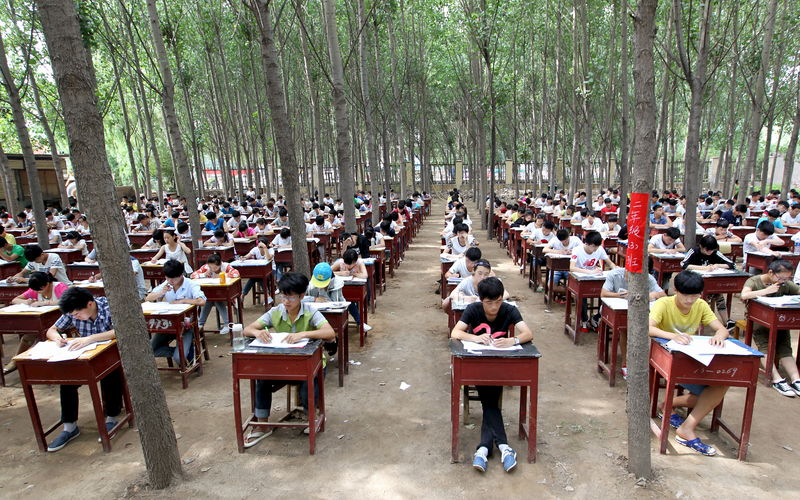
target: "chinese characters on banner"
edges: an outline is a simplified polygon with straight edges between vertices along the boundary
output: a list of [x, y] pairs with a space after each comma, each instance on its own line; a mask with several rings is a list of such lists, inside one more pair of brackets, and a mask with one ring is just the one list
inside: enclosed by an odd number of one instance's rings
[[628, 246], [626, 254], [626, 269], [631, 272], [636, 273], [642, 272], [643, 265], [645, 237], [647, 219], [649, 211], [648, 208], [649, 195], [646, 193], [631, 193], [631, 199], [629, 213], [627, 217], [628, 235]]

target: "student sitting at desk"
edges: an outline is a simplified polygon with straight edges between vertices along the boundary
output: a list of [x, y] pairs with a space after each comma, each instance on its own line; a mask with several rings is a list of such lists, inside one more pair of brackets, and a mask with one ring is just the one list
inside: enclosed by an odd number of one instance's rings
[[[559, 229], [556, 233], [556, 238], [551, 240], [543, 249], [543, 255], [552, 254], [571, 255], [573, 249], [583, 244], [578, 236], [571, 236], [567, 229]], [[554, 274], [553, 284], [557, 285], [562, 281], [566, 282], [569, 272], [567, 271], [556, 271]]]
[[12, 245], [10, 246], [16, 245], [16, 239], [14, 235], [6, 231], [6, 227], [1, 224], [0, 225], [0, 238], [2, 238], [6, 240], [8, 244]]
[[25, 257], [25, 248], [15, 243], [9, 243], [7, 239], [3, 238], [0, 238], [0, 258], [7, 262], [19, 262], [22, 269], [28, 264], [28, 260]]
[[[239, 271], [226, 262], [222, 262], [220, 255], [216, 252], [208, 256], [206, 264], [202, 265], [198, 270], [193, 272], [190, 277], [193, 279], [204, 278], [219, 278], [221, 273], [225, 273], [226, 277], [231, 278], [238, 278], [240, 275]], [[227, 302], [219, 301], [206, 301], [201, 310], [198, 323], [202, 330], [211, 310], [212, 305], [216, 307], [220, 318], [219, 333], [226, 336], [230, 331], [228, 324]]]
[[743, 241], [743, 267], [746, 272], [749, 272], [747, 262], [748, 254], [752, 252], [759, 252], [777, 256], [778, 252], [771, 250], [771, 245], [780, 246], [784, 244], [782, 239], [774, 235], [775, 230], [773, 225], [770, 221], [766, 221], [759, 224], [755, 232], [747, 234]]
[[[206, 297], [199, 285], [184, 276], [184, 265], [176, 260], [169, 260], [163, 265], [163, 270], [166, 280], [151, 291], [146, 297], [146, 302], [164, 302], [178, 304], [192, 304], [199, 307], [205, 306]], [[175, 339], [174, 335], [155, 333], [151, 339], [151, 347], [156, 357], [172, 357], [175, 362], [179, 364], [180, 358], [177, 347], [173, 348], [168, 345]], [[189, 327], [182, 334], [184, 353], [187, 361], [190, 365], [194, 363], [193, 331]]]
[[232, 246], [234, 242], [232, 236], [228, 233], [221, 229], [214, 230], [214, 235], [207, 240], [202, 243], [202, 247], [228, 246]]
[[[681, 267], [685, 270], [704, 272], [709, 272], [718, 269], [735, 269], [735, 265], [733, 261], [724, 256], [719, 250], [719, 246], [716, 239], [712, 236], [706, 235], [699, 239], [697, 246], [689, 250], [684, 258], [681, 262]], [[711, 294], [705, 299], [710, 303], [714, 301], [721, 320], [729, 330], [735, 326], [735, 322], [730, 319], [724, 294]]]
[[670, 227], [669, 220], [664, 214], [663, 206], [659, 204], [653, 205], [653, 212], [650, 216], [650, 224], [651, 228], [666, 228]]
[[606, 222], [601, 227], [599, 231], [604, 238], [613, 237], [617, 236], [620, 231], [621, 227], [618, 223], [618, 217], [616, 214], [606, 215]]
[[83, 237], [79, 232], [75, 231], [70, 231], [65, 234], [64, 241], [57, 248], [73, 249], [80, 250], [82, 257], [86, 257], [89, 253], [88, 248], [86, 242]]
[[[332, 272], [337, 276], [360, 278], [361, 279], [368, 279], [368, 275], [365, 264], [354, 248], [350, 248], [343, 253], [342, 258], [337, 260], [331, 267]], [[361, 324], [361, 320], [357, 302], [350, 302], [349, 311], [354, 320], [357, 324]], [[367, 286], [365, 301], [369, 304], [370, 298], [370, 290]], [[365, 332], [373, 328], [369, 325], [363, 322], [363, 328]]]
[[469, 248], [478, 246], [478, 243], [474, 236], [469, 234], [469, 226], [462, 223], [454, 226], [454, 234], [456, 235], [447, 239], [447, 248], [446, 252], [455, 255], [462, 255]]
[[716, 222], [715, 227], [705, 230], [705, 234], [712, 236], [719, 242], [741, 243], [742, 239], [734, 234], [729, 229], [730, 223], [727, 219], [721, 218]]
[[[618, 298], [627, 299], [628, 294], [627, 271], [624, 267], [618, 267], [608, 272], [606, 279], [601, 290], [601, 298]], [[620, 333], [620, 347], [622, 363], [621, 372], [622, 376], [626, 379], [628, 373], [626, 364], [627, 356], [627, 329], [623, 329]], [[654, 276], [648, 273], [649, 295], [649, 299], [651, 302], [667, 295], [658, 284]], [[600, 316], [599, 313], [592, 318], [594, 328], [599, 323]]]
[[781, 234], [786, 233], [786, 229], [782, 222], [780, 212], [776, 209], [770, 209], [760, 217], [757, 221], [756, 226], [758, 226], [763, 222], [768, 221], [772, 223], [775, 231], [775, 233]]
[[[477, 286], [484, 279], [488, 277], [495, 276], [488, 261], [484, 259], [480, 259], [474, 264], [472, 276], [469, 278], [462, 279], [453, 291], [442, 301], [442, 308], [448, 310], [454, 300], [461, 302], [470, 303], [478, 300]], [[509, 299], [509, 294], [506, 290], [503, 296], [504, 300]]]
[[[307, 277], [299, 273], [290, 272], [285, 274], [278, 284], [278, 288], [281, 294], [280, 303], [244, 329], [244, 336], [254, 337], [266, 343], [271, 341], [269, 329], [282, 333], [291, 333], [285, 340], [289, 343], [294, 343], [304, 339], [333, 341], [337, 335], [320, 311], [309, 308], [303, 301], [310, 282]], [[258, 380], [255, 383], [255, 422], [267, 422], [271, 411], [272, 394], [287, 384], [282, 381]], [[250, 448], [271, 434], [273, 429], [263, 432], [260, 427], [252, 427], [245, 439], [245, 447]], [[308, 408], [308, 389], [306, 381], [299, 383], [301, 403], [307, 414]], [[323, 355], [323, 371], [328, 357]], [[317, 399], [318, 388], [315, 384], [315, 402]]]
[[45, 253], [39, 245], [30, 245], [25, 248], [25, 258], [28, 262], [19, 273], [7, 279], [9, 283], [17, 282], [22, 283], [28, 282], [26, 276], [34, 272], [39, 271], [49, 273], [54, 276], [57, 281], [71, 285], [72, 283], [67, 276], [64, 264], [60, 256], [55, 253]]
[[[509, 347], [529, 342], [533, 339], [533, 335], [523, 320], [518, 308], [503, 301], [505, 291], [502, 283], [497, 277], [489, 277], [479, 282], [477, 290], [480, 302], [474, 303], [466, 307], [460, 319], [451, 332], [451, 338], [501, 347]], [[476, 386], [481, 403], [483, 414], [481, 429], [481, 439], [473, 458], [473, 467], [482, 472], [486, 471], [489, 458], [496, 444], [501, 453], [501, 460], [505, 471], [509, 473], [516, 465], [516, 452], [509, 446], [499, 405], [503, 390], [502, 386], [480, 386]], [[514, 324], [516, 336], [509, 338], [509, 327]]]
[[[145, 284], [143, 270], [139, 261], [134, 257], [130, 255], [130, 259], [137, 286], [137, 291], [140, 300], [144, 300], [147, 293], [147, 288]], [[95, 247], [84, 259], [84, 262], [91, 263], [97, 263], [97, 251]], [[94, 283], [95, 282], [102, 280], [102, 272], [99, 272], [90, 276], [87, 281]]]
[[[792, 265], [786, 260], [776, 260], [771, 262], [766, 273], [753, 276], [746, 281], [741, 293], [741, 299], [746, 301], [759, 297], [778, 297], [786, 295], [800, 295], [800, 286], [792, 282]], [[800, 373], [793, 355], [790, 332], [786, 330], [778, 330], [775, 345], [775, 359], [783, 368], [788, 377], [782, 378], [776, 365], [771, 367], [772, 387], [781, 394], [788, 397], [800, 396]], [[759, 350], [765, 352], [769, 349], [769, 327], [753, 322], [753, 338]], [[762, 365], [766, 360], [762, 357]], [[791, 380], [789, 384], [786, 379]]]
[[218, 217], [216, 213], [210, 210], [206, 215], [207, 220], [203, 228], [206, 231], [211, 231], [224, 230], [224, 220], [222, 217]]
[[233, 238], [248, 238], [255, 237], [256, 233], [255, 229], [249, 226], [247, 222], [243, 221], [238, 224], [237, 229], [233, 233]]
[[[95, 297], [84, 288], [68, 288], [60, 298], [59, 305], [62, 315], [46, 333], [47, 340], [53, 341], [63, 346], [68, 342], [61, 333], [73, 328], [78, 332], [79, 338], [72, 340], [68, 349], [72, 350], [81, 348], [92, 343], [114, 339], [115, 335], [107, 297]], [[79, 397], [78, 393], [79, 385], [60, 385], [61, 419], [65, 429], [48, 445], [47, 452], [57, 452], [81, 434], [77, 426]], [[122, 382], [118, 370], [107, 375], [100, 382], [104, 412], [106, 416], [106, 429], [110, 430], [115, 427], [122, 409]]]
[[471, 247], [464, 252], [463, 258], [457, 259], [445, 274], [445, 279], [447, 279], [455, 277], [466, 278], [471, 276], [476, 262], [481, 259], [482, 255], [481, 250], [476, 247]]
[[595, 216], [595, 211], [585, 209], [581, 211], [587, 214], [583, 216], [583, 220], [581, 222], [581, 226], [584, 231], [595, 231], [599, 232], [602, 228], [603, 223], [600, 219]]
[[255, 230], [255, 234], [259, 236], [273, 233], [272, 232], [272, 228], [267, 222], [265, 218], [260, 217], [255, 220], [256, 225]]
[[[57, 305], [59, 300], [62, 295], [69, 287], [65, 283], [57, 282], [51, 274], [42, 272], [33, 272], [28, 282], [29, 289], [13, 299], [10, 304], [25, 304], [31, 306], [40, 306]], [[20, 337], [20, 341], [16, 354], [20, 354], [26, 351], [34, 345], [37, 341], [37, 334], [27, 334]], [[13, 359], [4, 366], [4, 373], [8, 373], [16, 369], [16, 363]]]
[[161, 229], [154, 230], [150, 239], [142, 245], [141, 249], [158, 249], [165, 245], [164, 237], [163, 237], [165, 230]]
[[[703, 279], [698, 273], [683, 271], [674, 278], [676, 295], [658, 299], [651, 308], [649, 318], [649, 335], [675, 341], [681, 344], [689, 344], [701, 324], [715, 333], [709, 341], [712, 345], [722, 346], [729, 332], [716, 317], [707, 302], [701, 299], [703, 288]], [[728, 387], [716, 385], [681, 384], [689, 393], [673, 398], [673, 406], [690, 408], [690, 414], [684, 419], [677, 414], [670, 415], [670, 424], [676, 428], [676, 442], [707, 456], [716, 455], [716, 449], [702, 442], [696, 434], [696, 428], [703, 418], [723, 400]]]
[[165, 243], [151, 260], [150, 263], [155, 263], [163, 257], [169, 260], [175, 260], [182, 263], [186, 274], [190, 274], [192, 271], [191, 265], [189, 264], [188, 257], [191, 253], [191, 249], [187, 245], [180, 241], [178, 237], [171, 231], [164, 231], [163, 235], [163, 239]]
[[[602, 273], [603, 263], [611, 270], [616, 267], [610, 259], [602, 245], [602, 237], [598, 231], [590, 231], [585, 235], [583, 244], [573, 248], [571, 255], [570, 268], [570, 272], [581, 274], [597, 275]], [[588, 311], [588, 300], [583, 298], [581, 311], [582, 331], [588, 331], [590, 326], [595, 330], [597, 326], [597, 322], [593, 321], [592, 325], [587, 324], [589, 320]]]
[[653, 236], [649, 239], [648, 250], [648, 254], [671, 254], [681, 252], [685, 252], [685, 248], [683, 244], [680, 240], [681, 233], [678, 228], [670, 227], [663, 233]]

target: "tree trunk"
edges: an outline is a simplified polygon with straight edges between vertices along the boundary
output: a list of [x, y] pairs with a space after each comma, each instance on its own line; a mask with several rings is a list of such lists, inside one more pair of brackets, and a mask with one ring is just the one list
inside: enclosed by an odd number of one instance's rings
[[[628, 429], [628, 447], [629, 469], [637, 478], [649, 478], [651, 473], [648, 372], [648, 365], [650, 341], [648, 334], [649, 300], [649, 286], [646, 266], [647, 258], [647, 247], [643, 246], [643, 271], [629, 274], [628, 353], [627, 365], [629, 370], [627, 399]], [[656, 164], [657, 145], [656, 140], [656, 100], [655, 96], [653, 52], [655, 33], [655, 13], [658, 0], [640, 0], [634, 19], [634, 54], [635, 126], [635, 139], [632, 178], [632, 192], [651, 193]], [[647, 218], [645, 214], [645, 234], [647, 234]]]
[[5, 201], [7, 210], [13, 215], [16, 215], [19, 211], [18, 188], [14, 174], [9, 165], [7, 156], [2, 146], [2, 142], [0, 142], [0, 173], [3, 179], [3, 186], [5, 194]]
[[353, 169], [350, 148], [350, 140], [348, 132], [348, 117], [343, 66], [338, 37], [334, 0], [322, 0], [325, 30], [331, 64], [332, 91], [336, 128], [337, 161], [340, 180], [340, 193], [344, 208], [345, 230], [351, 233], [357, 231], [354, 210], [354, 192]]
[[269, 10], [270, 0], [249, 0], [248, 5], [254, 12], [261, 33], [260, 41], [262, 58], [268, 91], [267, 95], [280, 163], [284, 191], [289, 214], [290, 229], [292, 236], [293, 270], [308, 275], [311, 271], [307, 245], [305, 237], [305, 222], [303, 216], [303, 208], [300, 203], [300, 189], [298, 179], [298, 172], [292, 128], [285, 105], [284, 89], [275, 46], [273, 28]]
[[110, 50], [110, 55], [115, 76], [118, 82], [117, 88], [123, 117], [123, 133], [129, 160], [133, 185], [135, 193], [134, 201], [138, 203], [138, 197], [141, 193], [140, 189], [131, 139], [132, 131], [125, 98], [125, 94], [122, 83], [117, 61], [114, 53]]
[[69, 207], [68, 195], [67, 195], [65, 179], [59, 158], [57, 145], [54, 133], [41, 102], [38, 86], [32, 66], [29, 67], [29, 76], [31, 88], [39, 117], [39, 120], [45, 132], [51, 152], [53, 166], [60, 195], [62, 209]]
[[800, 131], [800, 73], [798, 73], [796, 84], [796, 104], [791, 135], [784, 158], [784, 167], [782, 181], [782, 186], [781, 199], [786, 199], [788, 193], [791, 188], [791, 183], [794, 165], [794, 161], [798, 139], [798, 135]]
[[45, 220], [45, 209], [39, 176], [37, 170], [34, 152], [24, 115], [23, 106], [20, 97], [19, 90], [10, 71], [3, 38], [0, 33], [0, 73], [3, 85], [6, 89], [11, 107], [13, 120], [23, 155], [23, 161], [28, 179], [37, 238], [39, 245], [44, 249], [49, 249], [48, 229]]
[[181, 472], [180, 455], [166, 400], [146, 333], [146, 326], [137, 295], [134, 278], [130, 270], [130, 258], [125, 240], [124, 221], [120, 210], [108, 210], [108, 202], [117, 198], [105, 150], [103, 123], [97, 106], [96, 83], [90, 55], [84, 47], [75, 6], [71, 0], [37, 0], [38, 11], [50, 55], [55, 79], [62, 103], [71, 156], [81, 200], [87, 211], [94, 241], [103, 264], [102, 268], [123, 366], [131, 394], [150, 484], [159, 489], [167, 487]]
[[621, 40], [620, 77], [620, 87], [622, 107], [621, 120], [621, 149], [620, 164], [618, 168], [620, 175], [620, 187], [619, 224], [626, 224], [627, 202], [630, 176], [628, 164], [629, 160], [629, 148], [630, 144], [629, 131], [630, 109], [629, 80], [629, 50], [628, 27], [628, 2], [623, 0], [620, 4]]
[[[147, 0], [147, 4], [153, 41], [156, 51], [159, 67], [164, 88], [162, 94], [164, 116], [171, 140], [171, 144], [175, 161], [173, 172], [177, 172], [176, 177], [179, 194], [186, 197], [192, 238], [192, 245], [194, 249], [199, 248], [200, 231], [195, 229], [200, 227], [199, 217], [197, 207], [197, 195], [191, 180], [191, 172], [185, 150], [174, 102], [175, 94], [174, 83], [162, 34], [155, 0]], [[202, 263], [196, 262], [198, 266]]]
[[764, 24], [764, 35], [759, 69], [754, 77], [754, 87], [751, 99], [751, 113], [748, 134], [748, 146], [743, 173], [740, 179], [740, 198], [738, 202], [742, 203], [749, 194], [751, 186], [751, 178], [755, 171], [755, 165], [757, 157], [763, 120], [762, 111], [764, 97], [765, 77], [770, 58], [771, 48], [776, 18], [777, 0], [770, 0], [769, 9]]
[[[358, 47], [360, 66], [360, 79], [362, 99], [364, 110], [364, 123], [366, 134], [368, 167], [370, 174], [370, 189], [374, 200], [379, 200], [380, 182], [380, 167], [378, 161], [375, 124], [373, 118], [373, 102], [370, 94], [369, 73], [367, 62], [367, 28], [368, 24], [364, 6], [364, 0], [357, 0], [359, 26]], [[380, 222], [380, 215], [379, 204], [372, 201], [372, 226], [377, 226]]]

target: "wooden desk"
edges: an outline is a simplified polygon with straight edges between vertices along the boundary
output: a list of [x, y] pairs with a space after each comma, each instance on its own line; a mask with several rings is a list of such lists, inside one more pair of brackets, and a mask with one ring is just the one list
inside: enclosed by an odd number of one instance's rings
[[152, 232], [143, 232], [139, 233], [128, 233], [127, 235], [129, 240], [132, 247], [138, 248], [143, 246], [150, 240], [152, 236]]
[[[196, 370], [201, 376], [202, 372], [203, 356], [207, 361], [209, 357], [205, 344], [205, 339], [201, 338], [198, 325], [197, 308], [191, 304], [179, 304], [185, 306], [181, 312], [152, 312], [144, 310], [144, 303], [143, 308], [149, 334], [158, 334], [175, 335], [179, 356], [179, 367], [172, 366], [172, 357], [167, 358], [167, 367], [157, 367], [163, 371], [177, 371], [181, 376], [183, 389], [188, 388], [188, 376]], [[187, 327], [191, 327], [193, 331], [193, 340], [195, 349], [194, 358], [195, 363], [190, 367], [184, 352], [182, 334]]]
[[736, 236], [744, 240], [745, 236], [755, 231], [755, 228], [752, 226], [731, 226], [727, 229]]
[[155, 257], [159, 250], [159, 247], [154, 249], [140, 249], [132, 250], [128, 253], [136, 259], [141, 263], [149, 262], [153, 257]]
[[472, 279], [470, 278], [451, 277], [447, 279], [444, 285], [445, 291], [444, 296], [445, 298], [450, 295], [450, 294], [460, 283], [464, 279]]
[[230, 262], [234, 260], [235, 254], [234, 246], [208, 246], [199, 248], [194, 251], [196, 268], [201, 267], [207, 260], [210, 255], [214, 253], [220, 254], [221, 260], [224, 262]]
[[658, 273], [657, 276], [657, 281], [660, 287], [663, 288], [664, 278], [667, 273], [682, 272], [681, 262], [685, 257], [685, 253], [670, 254], [654, 253], [649, 255], [653, 260], [653, 270]]
[[[269, 428], [286, 427], [303, 429], [307, 426], [309, 430], [309, 453], [314, 455], [317, 433], [325, 431], [324, 376], [322, 368], [322, 341], [313, 339], [305, 347], [280, 349], [247, 347], [244, 351], [232, 351], [233, 404], [236, 427], [236, 436], [239, 453], [244, 453], [244, 432], [249, 425]], [[298, 382], [304, 381], [308, 383], [308, 423], [275, 422], [254, 422], [255, 394], [255, 380]], [[248, 417], [243, 423], [241, 403], [240, 384], [241, 379], [250, 379], [251, 409]], [[315, 398], [315, 382], [319, 387], [319, 403]], [[316, 413], [317, 408], [320, 412], [318, 420]]]
[[[747, 322], [744, 343], [752, 345], [753, 326], [754, 322], [769, 328], [769, 343], [765, 359], [765, 369], [761, 369], [765, 376], [764, 381], [767, 387], [772, 384], [771, 369], [776, 364], [776, 342], [778, 330], [795, 330], [800, 329], [800, 304], [784, 305], [777, 305], [769, 304], [759, 298], [747, 301]], [[800, 370], [800, 352], [797, 357], [797, 365]]]
[[[235, 268], [239, 273], [242, 279], [256, 279], [261, 281], [262, 286], [265, 296], [263, 303], [265, 310], [269, 308], [267, 297], [268, 296], [275, 300], [275, 279], [271, 260], [267, 259], [260, 259], [256, 260], [249, 260], [241, 261], [237, 260], [231, 263], [231, 266]], [[255, 304], [255, 290], [253, 290], [253, 300]]]
[[[582, 303], [583, 299], [599, 298], [601, 289], [605, 281], [605, 275], [591, 275], [587, 274], [570, 272], [567, 284], [565, 316], [564, 333], [572, 338], [575, 345], [579, 344], [581, 314], [583, 306]], [[575, 298], [575, 308], [576, 318], [574, 328], [571, 324], [571, 297], [573, 294]]]
[[551, 312], [555, 284], [554, 281], [555, 271], [569, 271], [571, 259], [571, 255], [557, 254], [551, 254], [545, 254], [547, 273], [544, 286], [544, 292], [545, 312]]
[[250, 251], [250, 250], [256, 246], [256, 236], [245, 238], [234, 238], [234, 248], [236, 255], [241, 256], [247, 255]]
[[766, 273], [771, 262], [777, 259], [785, 260], [791, 263], [793, 272], [795, 271], [800, 260], [800, 254], [795, 254], [791, 252], [778, 252], [778, 256], [773, 255], [760, 252], [751, 252], [747, 254], [745, 270], [750, 267], [760, 270], [762, 273]]
[[0, 304], [10, 304], [13, 299], [25, 292], [29, 288], [27, 283], [9, 283], [4, 280], [0, 282]]
[[[45, 430], [42, 423], [32, 385], [88, 385], [102, 447], [105, 452], [111, 452], [111, 438], [127, 423], [129, 427], [133, 427], [134, 419], [132, 404], [116, 343], [113, 339], [110, 343], [98, 346], [93, 350], [85, 352], [77, 359], [51, 363], [41, 359], [30, 359], [28, 352], [20, 354], [14, 358], [16, 362], [39, 450], [45, 453], [47, 449], [46, 436], [63, 425], [60, 420]], [[106, 427], [101, 395], [97, 385], [103, 379], [113, 372], [118, 372], [122, 383], [122, 392], [125, 414], [109, 432]]]
[[732, 295], [740, 293], [745, 282], [752, 276], [748, 273], [737, 270], [731, 273], [715, 274], [704, 272], [699, 273], [703, 278], [704, 286], [702, 297], [705, 301], [709, 295], [718, 294], [722, 294], [726, 295], [726, 300], [727, 310], [731, 312]]
[[621, 332], [627, 330], [627, 300], [619, 298], [601, 298], [601, 320], [598, 330], [597, 355], [597, 370], [607, 376], [609, 380], [609, 386], [615, 386], [618, 369], [618, 349]]
[[370, 312], [374, 314], [376, 309], [376, 281], [375, 276], [377, 272], [374, 259], [370, 258], [362, 259], [363, 263], [364, 262], [367, 273], [367, 281], [369, 289], [369, 304]]
[[[541, 354], [533, 343], [529, 342], [523, 345], [523, 350], [507, 351], [482, 351], [482, 354], [473, 354], [463, 348], [461, 341], [450, 339], [451, 361], [451, 457], [453, 462], [459, 462], [459, 427], [461, 387], [470, 385], [505, 386], [520, 386], [519, 435], [519, 439], [527, 439], [528, 463], [536, 461], [537, 443], [538, 364]], [[528, 401], [528, 389], [531, 393]]]
[[[233, 322], [233, 311], [234, 305], [237, 309], [238, 323], [244, 323], [242, 292], [242, 283], [241, 278], [233, 278], [227, 277], [225, 284], [221, 284], [219, 278], [202, 278], [192, 279], [195, 283], [199, 284], [206, 297], [207, 302], [225, 302], [228, 314], [229, 322]], [[232, 330], [229, 334], [229, 338], [232, 339]]]
[[76, 262], [65, 266], [67, 275], [70, 280], [74, 282], [89, 279], [92, 275], [100, 274], [100, 268], [98, 263]]
[[761, 218], [759, 213], [759, 215], [755, 216], [757, 215], [748, 216], [743, 219], [743, 222], [746, 226], [751, 227], [756, 227], [757, 221]]
[[94, 297], [98, 297], [105, 296], [104, 284], [101, 280], [91, 283], [86, 280], [79, 280], [73, 282], [73, 286], [83, 288], [90, 292]]
[[538, 261], [542, 258], [544, 249], [547, 244], [533, 243], [531, 239], [526, 239], [526, 248], [531, 250], [528, 254], [530, 258], [529, 267], [530, 269], [528, 283], [529, 288], [533, 288], [534, 292], [536, 292], [541, 283], [541, 267]]
[[616, 261], [615, 263], [617, 266], [624, 267], [626, 258], [627, 250], [627, 240], [623, 241], [617, 240], [617, 246]]
[[356, 302], [358, 308], [361, 321], [359, 325], [359, 336], [360, 346], [364, 346], [365, 337], [366, 333], [362, 325], [368, 322], [367, 316], [368, 310], [366, 296], [368, 283], [366, 279], [352, 278], [346, 281], [342, 291], [345, 299], [350, 302]]
[[[58, 306], [41, 306], [38, 312], [9, 312], [4, 308], [0, 310], [0, 341], [4, 335], [16, 335], [20, 337], [30, 334], [36, 335], [39, 340], [44, 340], [48, 329], [56, 322], [61, 315]], [[0, 372], [0, 385], [5, 387], [5, 376], [2, 369]], [[3, 343], [0, 342], [0, 363], [2, 362], [3, 352]], [[28, 289], [27, 284], [16, 296]]]
[[[659, 452], [665, 454], [670, 427], [669, 418], [673, 411], [672, 398], [677, 384], [695, 384], [746, 387], [746, 392], [741, 429], [738, 437], [733, 431], [721, 418], [724, 399], [712, 412], [711, 432], [716, 432], [721, 428], [725, 431], [739, 444], [738, 460], [745, 460], [749, 443], [750, 432], [761, 353], [751, 350], [752, 356], [726, 355], [716, 355], [707, 367], [681, 352], [671, 352], [665, 347], [666, 339], [652, 339], [650, 350], [650, 365], [651, 429], [660, 441]], [[658, 413], [660, 384], [661, 378], [665, 379], [665, 399], [663, 411], [664, 418], [659, 421], [654, 420]], [[739, 341], [729, 340], [743, 346]]]
[[21, 268], [19, 262], [9, 262], [2, 260], [0, 262], [0, 279], [4, 279], [8, 277], [13, 276], [20, 272]]
[[46, 250], [45, 249], [45, 253], [50, 253], [58, 255], [62, 260], [65, 265], [71, 264], [77, 262], [83, 261], [84, 258], [81, 250], [77, 249], [63, 248], [54, 248]]
[[144, 279], [149, 280], [152, 287], [157, 286], [157, 282], [165, 280], [165, 276], [163, 270], [163, 265], [166, 260], [161, 258], [158, 263], [152, 264], [149, 260], [141, 264]]
[[446, 298], [446, 285], [447, 279], [445, 276], [452, 266], [457, 259], [453, 259], [450, 257], [444, 257], [449, 254], [440, 254], [440, 295], [442, 299]]
[[336, 333], [338, 346], [337, 364], [338, 370], [338, 383], [339, 387], [343, 387], [344, 375], [349, 373], [349, 339], [348, 334], [349, 318], [349, 314], [348, 310], [349, 302], [339, 303], [320, 303], [310, 302], [306, 305], [310, 307], [317, 307], [329, 323]]
[[377, 248], [379, 249], [370, 248], [370, 256], [374, 259], [375, 265], [375, 280], [377, 288], [379, 294], [382, 294], [386, 287], [386, 261], [385, 246], [384, 249]]

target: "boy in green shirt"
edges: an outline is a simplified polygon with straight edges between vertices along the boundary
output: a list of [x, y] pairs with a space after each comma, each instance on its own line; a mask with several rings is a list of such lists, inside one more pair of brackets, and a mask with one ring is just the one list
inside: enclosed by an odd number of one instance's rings
[[[717, 318], [706, 301], [701, 299], [704, 284], [701, 275], [690, 271], [683, 271], [673, 279], [677, 295], [659, 298], [651, 308], [649, 319], [649, 336], [673, 340], [681, 344], [689, 344], [701, 324], [715, 332], [709, 342], [713, 345], [722, 346], [729, 332]], [[680, 384], [689, 393], [673, 398], [673, 407], [687, 407], [691, 410], [685, 420], [675, 413], [670, 416], [670, 424], [676, 428], [676, 442], [707, 456], [714, 456], [717, 452], [714, 447], [704, 444], [696, 434], [696, 428], [703, 418], [723, 400], [729, 386], [692, 384]]]
[[[776, 260], [771, 262], [766, 273], [760, 274], [752, 277], [747, 280], [741, 293], [742, 300], [748, 300], [760, 297], [777, 297], [785, 295], [800, 295], [800, 286], [792, 282], [792, 265], [786, 260]], [[790, 334], [788, 330], [777, 330], [775, 359], [783, 368], [788, 378], [783, 378], [775, 365], [771, 366], [772, 387], [781, 394], [788, 397], [800, 396], [800, 372], [793, 357]], [[769, 343], [769, 327], [753, 322], [753, 338], [759, 350], [766, 353]], [[766, 362], [763, 358], [762, 364]], [[792, 381], [790, 384], [787, 379]]]
[[[287, 343], [294, 343], [304, 339], [331, 341], [335, 339], [335, 332], [320, 311], [306, 306], [303, 300], [310, 281], [305, 275], [298, 273], [285, 273], [278, 284], [281, 297], [278, 305], [270, 310], [244, 329], [244, 336], [254, 337], [266, 343], [270, 342], [271, 338], [268, 328], [272, 328], [276, 332], [291, 332], [286, 338]], [[257, 380], [255, 386], [255, 422], [267, 422], [271, 410], [272, 394], [287, 384], [282, 381]], [[245, 439], [245, 448], [252, 447], [272, 433], [272, 428], [265, 433], [258, 427], [252, 427]], [[300, 384], [300, 399], [304, 409], [308, 411], [308, 389], [306, 381]], [[315, 386], [315, 393], [319, 389]]]

